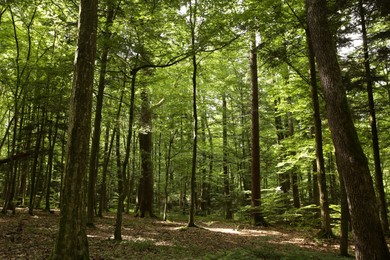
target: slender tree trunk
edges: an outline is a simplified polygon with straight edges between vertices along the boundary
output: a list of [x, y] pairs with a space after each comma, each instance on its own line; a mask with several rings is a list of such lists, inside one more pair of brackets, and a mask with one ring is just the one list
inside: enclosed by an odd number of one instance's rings
[[375, 182], [377, 194], [377, 202], [379, 210], [381, 223], [383, 230], [386, 234], [390, 234], [387, 212], [387, 208], [386, 197], [384, 189], [383, 180], [383, 174], [381, 166], [379, 143], [377, 125], [375, 107], [374, 99], [373, 94], [373, 82], [371, 74], [367, 35], [365, 17], [365, 12], [362, 0], [359, 0], [359, 12], [361, 21], [361, 25], [363, 44], [365, 75], [367, 88], [368, 100], [370, 116], [371, 132], [372, 136], [372, 145], [374, 158], [375, 172]]
[[106, 71], [108, 60], [110, 33], [110, 28], [113, 22], [114, 13], [112, 1], [108, 1], [107, 8], [108, 8], [107, 12], [103, 43], [103, 47], [101, 57], [101, 66], [99, 76], [98, 93], [96, 99], [96, 105], [95, 114], [93, 135], [92, 137], [91, 152], [89, 164], [89, 171], [87, 203], [87, 226], [94, 226], [94, 221], [96, 202], [96, 183], [98, 171], [99, 155], [99, 151], [101, 128], [102, 114], [104, 91], [106, 83], [105, 84]]
[[169, 174], [171, 170], [171, 153], [173, 145], [174, 140], [175, 138], [176, 132], [172, 134], [171, 134], [168, 146], [168, 149], [166, 157], [166, 167], [165, 176], [164, 195], [164, 205], [163, 220], [166, 221], [167, 219], [168, 206], [169, 200], [168, 202], [169, 196], [168, 190], [169, 178]]
[[252, 31], [251, 38], [250, 65], [251, 84], [252, 90], [251, 115], [252, 124], [251, 135], [251, 153], [252, 151], [251, 160], [252, 192], [252, 196], [251, 200], [253, 209], [252, 210], [252, 224], [256, 226], [265, 226], [267, 225], [261, 211], [261, 187], [260, 164], [260, 156], [259, 133], [259, 121], [258, 84], [257, 61], [256, 39], [256, 35]]
[[[49, 130], [49, 150], [47, 170], [48, 171], [47, 176], [46, 196], [45, 205], [45, 209], [46, 211], [50, 211], [50, 202], [51, 186], [51, 182], [52, 178], [53, 168], [54, 150], [57, 139], [58, 133], [59, 121], [60, 115], [58, 114], [57, 113], [54, 128], [54, 132], [52, 135], [52, 130]], [[51, 126], [50, 129], [52, 129]]]
[[333, 142], [336, 150], [336, 160], [339, 173], [343, 178], [345, 185], [351, 218], [352, 227], [355, 237], [356, 255], [356, 259], [390, 259], [390, 255], [387, 246], [381, 225], [379, 215], [377, 211], [375, 194], [367, 160], [362, 149], [356, 130], [354, 126], [341, 76], [341, 71], [338, 63], [336, 50], [333, 39], [327, 19], [327, 9], [325, 0], [306, 0], [307, 14], [307, 24], [308, 24], [314, 52], [317, 59], [317, 63], [327, 105], [328, 120]]
[[313, 108], [314, 130], [315, 143], [316, 157], [316, 165], [318, 186], [319, 194], [319, 198], [321, 214], [321, 226], [320, 237], [333, 237], [330, 220], [330, 214], [328, 194], [326, 183], [325, 164], [323, 152], [322, 133], [321, 118], [318, 94], [317, 78], [315, 64], [315, 57], [312, 44], [310, 35], [309, 30], [306, 30], [307, 41], [309, 57], [310, 71], [310, 76], [311, 96]]
[[195, 215], [196, 193], [196, 178], [197, 156], [198, 120], [197, 111], [197, 71], [198, 67], [195, 50], [196, 46], [195, 32], [197, 19], [197, 0], [195, 0], [195, 4], [190, 4], [190, 16], [191, 30], [191, 43], [193, 55], [192, 56], [192, 63], [193, 67], [192, 82], [193, 89], [192, 93], [193, 95], [192, 99], [193, 111], [193, 136], [192, 155], [192, 159], [191, 176], [190, 183], [191, 197], [190, 206], [188, 227], [195, 227]]
[[[29, 212], [30, 215], [34, 215], [33, 210], [34, 210], [36, 193], [37, 193], [37, 181], [38, 183], [37, 173], [41, 175], [41, 171], [38, 171], [39, 155], [41, 147], [44, 123], [44, 116], [45, 118], [44, 111], [42, 117], [42, 121], [38, 126], [38, 132], [36, 137], [36, 141], [34, 151], [34, 158], [31, 175], [30, 185], [30, 189]], [[39, 111], [38, 109], [37, 113], [38, 115]], [[39, 119], [36, 120], [40, 121]]]
[[346, 193], [344, 181], [341, 175], [339, 175], [340, 186], [341, 202], [341, 211], [340, 238], [340, 255], [345, 256], [349, 256], [348, 251], [348, 239], [349, 223], [350, 215], [349, 217], [348, 206], [347, 195]]
[[227, 153], [228, 147], [227, 126], [227, 109], [226, 94], [224, 93], [222, 94], [223, 112], [222, 122], [223, 130], [223, 166], [224, 184], [225, 206], [225, 218], [227, 219], [231, 219], [233, 218], [232, 207], [232, 203], [230, 191], [229, 173], [228, 170], [228, 151]]
[[92, 95], [96, 49], [97, 13], [97, 6], [98, 4], [96, 0], [80, 0], [80, 6], [78, 46], [75, 61], [73, 79], [73, 87], [70, 106], [69, 116], [68, 139], [66, 150], [64, 189], [62, 201], [61, 215], [57, 239], [51, 259], [59, 259], [63, 260], [78, 259], [89, 259], [89, 254], [86, 230], [86, 213], [85, 209], [86, 191], [86, 178], [87, 164], [91, 126]]
[[121, 160], [120, 153], [120, 130], [119, 117], [118, 119], [116, 129], [115, 139], [116, 141], [116, 150], [115, 148], [116, 154], [117, 170], [118, 192], [118, 203], [117, 208], [116, 221], [114, 235], [114, 239], [118, 241], [122, 240], [121, 231], [122, 226], [123, 210], [124, 205], [123, 204], [124, 182], [124, 178], [125, 180], [122, 170]]
[[110, 138], [110, 123], [106, 128], [105, 140], [104, 151], [103, 165], [102, 176], [102, 180], [100, 192], [100, 199], [99, 204], [98, 217], [103, 217], [103, 210], [107, 209], [106, 203], [107, 199], [107, 173], [109, 160], [113, 143]]

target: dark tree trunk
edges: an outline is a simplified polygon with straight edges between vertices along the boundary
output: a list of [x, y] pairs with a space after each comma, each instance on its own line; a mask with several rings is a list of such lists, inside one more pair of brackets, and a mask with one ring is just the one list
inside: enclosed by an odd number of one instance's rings
[[113, 22], [114, 13], [112, 1], [108, 1], [107, 12], [103, 43], [103, 47], [101, 57], [101, 66], [99, 76], [98, 93], [96, 99], [96, 104], [93, 135], [92, 137], [91, 152], [89, 166], [88, 192], [87, 195], [87, 226], [94, 226], [94, 221], [96, 202], [96, 183], [98, 171], [99, 151], [101, 128], [102, 114], [104, 91], [106, 83], [105, 84], [106, 71], [108, 60], [110, 33], [110, 27]]
[[252, 192], [252, 196], [251, 200], [253, 209], [252, 210], [252, 224], [256, 226], [265, 226], [267, 225], [262, 214], [261, 209], [261, 192], [260, 159], [259, 130], [259, 117], [258, 88], [257, 58], [256, 43], [256, 37], [254, 32], [252, 32], [251, 39], [250, 64], [251, 85], [252, 91], [251, 114], [252, 127], [251, 132], [251, 166], [252, 186], [251, 190]]
[[116, 154], [117, 171], [118, 191], [118, 201], [116, 217], [114, 236], [114, 239], [118, 241], [122, 240], [121, 231], [122, 226], [123, 210], [124, 205], [123, 204], [124, 182], [125, 176], [123, 175], [122, 168], [120, 152], [120, 129], [119, 118], [117, 118], [117, 122], [115, 138], [116, 142], [116, 150], [115, 148]]
[[61, 215], [57, 240], [51, 259], [60, 259], [64, 260], [77, 259], [89, 259], [89, 254], [86, 230], [86, 214], [85, 210], [86, 190], [86, 179], [87, 163], [91, 126], [92, 95], [96, 49], [97, 13], [97, 6], [98, 4], [96, 0], [80, 0], [80, 8], [78, 46], [75, 61], [73, 79], [73, 87], [70, 106], [69, 116], [68, 139], [66, 150], [64, 189], [62, 201]]
[[309, 56], [310, 72], [310, 76], [311, 96], [313, 108], [314, 130], [315, 143], [316, 159], [317, 180], [318, 182], [319, 198], [321, 214], [321, 226], [320, 237], [332, 237], [333, 235], [330, 223], [330, 214], [328, 194], [326, 183], [325, 164], [323, 152], [322, 133], [321, 118], [319, 101], [318, 97], [317, 74], [316, 76], [315, 57], [311, 40], [309, 30], [306, 30], [307, 42]]
[[344, 256], [348, 256], [348, 241], [349, 221], [350, 217], [349, 215], [348, 208], [347, 193], [346, 195], [345, 185], [343, 179], [341, 175], [339, 175], [340, 188], [341, 200], [341, 214], [340, 235], [340, 255]]
[[[291, 173], [291, 181], [293, 197], [293, 206], [296, 208], [300, 208], [299, 186], [298, 179], [298, 175], [294, 166]], [[289, 112], [287, 113], [288, 121], [288, 128], [289, 136], [293, 136], [294, 134], [294, 130], [293, 117], [291, 112]], [[291, 97], [288, 97], [288, 103], [291, 104]], [[293, 155], [296, 154], [295, 150], [294, 152], [290, 153]]]
[[227, 109], [226, 94], [224, 93], [222, 94], [223, 112], [222, 122], [223, 126], [223, 168], [224, 184], [225, 206], [225, 218], [227, 219], [231, 219], [233, 218], [232, 207], [232, 201], [230, 191], [229, 173], [228, 168], [228, 151], [227, 153], [228, 147], [227, 125]]
[[55, 123], [54, 128], [54, 133], [52, 133], [52, 127], [50, 127], [49, 132], [49, 150], [47, 170], [47, 183], [46, 192], [45, 209], [46, 211], [50, 211], [50, 202], [51, 186], [51, 182], [52, 178], [53, 168], [54, 150], [57, 139], [58, 134], [59, 120], [60, 116], [61, 115], [57, 114]]
[[189, 216], [188, 227], [195, 227], [195, 221], [196, 187], [196, 178], [197, 156], [197, 149], [198, 127], [197, 104], [197, 58], [195, 53], [196, 49], [195, 29], [197, 21], [197, 0], [193, 5], [191, 0], [190, 9], [191, 37], [191, 43], [193, 55], [192, 56], [193, 73], [192, 76], [192, 95], [193, 129], [192, 159], [191, 172], [190, 185], [191, 195]]
[[356, 255], [356, 259], [390, 259], [390, 255], [387, 246], [381, 225], [379, 215], [377, 211], [375, 194], [367, 160], [364, 154], [351, 116], [338, 62], [336, 50], [333, 39], [327, 19], [327, 9], [325, 0], [306, 0], [307, 8], [307, 21], [309, 28], [314, 52], [317, 59], [317, 63], [327, 105], [328, 120], [333, 142], [336, 150], [336, 161], [339, 173], [343, 178], [345, 185], [351, 218], [352, 227], [355, 237]]
[[377, 194], [377, 200], [380, 216], [383, 231], [387, 234], [389, 233], [389, 228], [387, 212], [387, 208], [386, 197], [384, 189], [383, 180], [383, 174], [381, 166], [379, 143], [377, 125], [375, 107], [374, 99], [373, 94], [373, 82], [371, 74], [368, 46], [366, 26], [365, 17], [365, 12], [362, 0], [359, 0], [359, 12], [361, 21], [361, 25], [363, 44], [364, 58], [365, 76], [367, 88], [368, 100], [370, 116], [371, 131], [372, 137], [372, 145], [374, 158], [375, 172], [375, 182]]
[[108, 165], [112, 148], [113, 142], [114, 137], [110, 139], [110, 126], [109, 124], [106, 128], [105, 140], [104, 151], [103, 166], [102, 175], [102, 179], [100, 193], [100, 197], [98, 215], [99, 217], [103, 217], [103, 211], [107, 210], [107, 177]]
[[152, 134], [152, 113], [149, 99], [149, 95], [145, 89], [141, 93], [141, 128], [139, 134], [139, 140], [141, 159], [141, 176], [139, 188], [139, 205], [140, 217], [145, 217], [147, 213], [151, 217], [153, 217], [153, 170], [152, 151], [153, 147]]
[[169, 178], [169, 174], [171, 170], [171, 153], [173, 145], [174, 139], [175, 139], [176, 131], [173, 135], [172, 133], [169, 140], [167, 155], [166, 156], [166, 167], [165, 176], [164, 195], [164, 205], [163, 220], [166, 221], [167, 219], [169, 193], [168, 194]]

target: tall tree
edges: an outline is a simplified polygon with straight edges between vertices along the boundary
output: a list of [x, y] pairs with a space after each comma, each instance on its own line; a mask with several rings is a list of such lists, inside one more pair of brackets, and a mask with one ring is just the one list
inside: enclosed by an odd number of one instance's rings
[[310, 72], [310, 78], [311, 96], [313, 109], [314, 131], [315, 142], [316, 162], [317, 177], [321, 215], [321, 226], [320, 237], [333, 237], [331, 226], [330, 217], [330, 213], [328, 195], [326, 183], [325, 166], [323, 151], [322, 133], [321, 118], [319, 101], [318, 96], [318, 91], [317, 76], [315, 64], [315, 58], [311, 41], [310, 34], [308, 29], [306, 29], [307, 43], [309, 60]]
[[94, 220], [96, 201], [96, 182], [98, 170], [99, 155], [99, 151], [101, 128], [102, 114], [104, 91], [106, 83], [106, 71], [108, 60], [109, 49], [110, 31], [110, 26], [112, 25], [114, 18], [114, 5], [113, 1], [107, 1], [107, 11], [105, 27], [103, 35], [104, 38], [102, 51], [100, 59], [101, 65], [99, 76], [98, 93], [96, 99], [96, 104], [95, 115], [90, 157], [89, 168], [88, 186], [87, 201], [87, 225], [92, 226], [94, 225]]
[[376, 207], [376, 203], [375, 194], [367, 160], [362, 149], [356, 130], [354, 126], [345, 91], [337, 58], [337, 54], [332, 33], [327, 18], [327, 4], [326, 0], [306, 0], [307, 16], [307, 23], [309, 27], [314, 52], [317, 59], [317, 64], [327, 106], [328, 120], [331, 131], [333, 143], [336, 151], [336, 161], [339, 173], [343, 178], [346, 190], [348, 200], [352, 226], [355, 237], [356, 255], [356, 259], [389, 259], [390, 255], [387, 246]]
[[193, 130], [192, 158], [191, 174], [190, 183], [191, 194], [190, 207], [188, 227], [195, 227], [195, 214], [196, 192], [196, 177], [197, 155], [197, 149], [198, 127], [197, 104], [197, 70], [198, 68], [196, 52], [196, 34], [197, 12], [197, 0], [194, 1], [190, 0], [190, 23], [191, 37], [192, 59], [192, 64], [193, 68], [192, 75], [192, 96]]
[[72, 92], [69, 113], [68, 140], [66, 151], [64, 190], [62, 200], [61, 216], [59, 226], [59, 230], [54, 250], [50, 259], [89, 259], [89, 254], [86, 230], [86, 211], [85, 213], [87, 159], [89, 151], [89, 141], [91, 129], [91, 118], [94, 69], [96, 50], [97, 14], [97, 10], [98, 4], [97, 0], [80, 0], [79, 24], [78, 25], [78, 46], [75, 57]]
[[229, 171], [228, 164], [228, 145], [227, 124], [227, 108], [226, 93], [222, 93], [222, 101], [223, 113], [222, 117], [223, 131], [222, 129], [223, 135], [223, 166], [224, 184], [225, 206], [225, 218], [228, 219], [232, 219], [233, 217], [232, 206], [232, 201], [230, 191]]
[[257, 57], [257, 53], [256, 34], [253, 32], [251, 32], [250, 43], [251, 41], [250, 60], [250, 72], [252, 91], [251, 114], [252, 125], [251, 134], [251, 158], [252, 194], [252, 224], [257, 226], [261, 225], [265, 226], [267, 225], [261, 211], [261, 187], [260, 180], [261, 182], [260, 171], [260, 155], [259, 132], [259, 108], [258, 93], [259, 91], [258, 86]]
[[371, 130], [372, 146], [374, 158], [375, 174], [375, 182], [377, 194], [377, 199], [382, 227], [385, 233], [389, 233], [389, 228], [387, 212], [387, 206], [385, 192], [383, 182], [383, 174], [381, 164], [379, 144], [377, 124], [375, 105], [373, 94], [373, 81], [371, 73], [369, 55], [367, 34], [365, 14], [365, 9], [363, 5], [363, 1], [359, 0], [359, 11], [361, 27], [363, 44], [365, 74], [367, 92], [370, 117]]

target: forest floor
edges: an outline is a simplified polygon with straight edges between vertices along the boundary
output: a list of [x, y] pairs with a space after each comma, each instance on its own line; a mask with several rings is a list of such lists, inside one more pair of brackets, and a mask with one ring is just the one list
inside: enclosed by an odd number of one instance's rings
[[[273, 227], [255, 227], [248, 225], [222, 221], [211, 221], [203, 217], [196, 221], [200, 228], [183, 228], [187, 225], [185, 221], [163, 221], [148, 218], [142, 219], [136, 218], [131, 215], [124, 215], [122, 232], [123, 240], [119, 242], [113, 240], [115, 221], [115, 214], [109, 214], [103, 218], [96, 218], [96, 227], [87, 229], [90, 255], [90, 259], [292, 259], [347, 259], [338, 256], [338, 240], [315, 240], [315, 231], [299, 231], [292, 229]], [[47, 259], [53, 249], [58, 228], [59, 212], [50, 213], [36, 210], [34, 216], [29, 216], [26, 209], [18, 209], [16, 215], [0, 215], [0, 259]]]

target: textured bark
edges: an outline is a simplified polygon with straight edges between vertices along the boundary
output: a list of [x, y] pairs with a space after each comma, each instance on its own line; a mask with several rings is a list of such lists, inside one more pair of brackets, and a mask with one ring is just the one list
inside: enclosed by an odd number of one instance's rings
[[92, 226], [94, 225], [94, 221], [96, 201], [96, 182], [98, 170], [99, 154], [100, 139], [101, 129], [102, 113], [104, 92], [105, 86], [106, 71], [108, 60], [109, 47], [108, 42], [110, 39], [110, 34], [109, 30], [113, 22], [114, 12], [113, 8], [112, 1], [108, 1], [107, 12], [103, 44], [103, 48], [100, 60], [101, 60], [101, 66], [99, 76], [98, 93], [96, 99], [96, 104], [94, 124], [94, 129], [92, 138], [91, 151], [89, 166], [88, 190], [87, 201], [87, 225]]
[[367, 34], [365, 18], [365, 12], [362, 0], [359, 0], [359, 12], [361, 20], [361, 25], [363, 44], [364, 57], [365, 77], [367, 88], [368, 102], [370, 115], [371, 133], [373, 153], [374, 157], [375, 173], [375, 182], [377, 194], [377, 200], [380, 216], [382, 227], [385, 233], [389, 233], [389, 228], [387, 212], [387, 207], [386, 198], [383, 181], [383, 174], [381, 166], [378, 132], [376, 116], [374, 99], [373, 94], [373, 82], [371, 74], [368, 46]]
[[333, 41], [333, 37], [327, 19], [326, 0], [306, 0], [307, 8], [307, 19], [314, 51], [316, 58], [327, 107], [328, 120], [331, 133], [336, 152], [336, 161], [339, 173], [343, 178], [345, 185], [348, 201], [353, 231], [355, 237], [356, 255], [356, 259], [390, 259], [389, 253], [382, 229], [376, 205], [375, 194], [367, 160], [364, 154], [355, 128], [353, 122], [342, 81], [341, 72], [337, 59], [336, 49]]
[[310, 72], [310, 76], [311, 96], [313, 108], [314, 132], [315, 141], [316, 161], [317, 178], [318, 183], [319, 199], [321, 214], [321, 226], [320, 237], [332, 237], [333, 235], [330, 223], [330, 214], [328, 194], [326, 182], [325, 168], [325, 164], [323, 152], [322, 133], [321, 119], [319, 102], [318, 95], [317, 77], [316, 73], [315, 62], [315, 57], [311, 41], [309, 30], [306, 30], [307, 42], [309, 56]]
[[57, 239], [51, 259], [89, 259], [88, 244], [86, 230], [86, 214], [85, 210], [86, 188], [86, 176], [90, 134], [91, 128], [92, 93], [93, 85], [94, 67], [96, 51], [97, 9], [97, 0], [80, 0], [80, 7], [78, 47], [76, 52], [74, 70], [72, 91], [69, 115], [68, 140], [66, 151], [64, 189], [62, 201], [61, 215]]
[[256, 42], [255, 33], [251, 33], [251, 38], [250, 64], [251, 86], [252, 89], [251, 114], [252, 127], [251, 132], [251, 170], [252, 188], [251, 186], [252, 195], [251, 200], [253, 209], [252, 210], [252, 224], [256, 226], [261, 225], [265, 227], [266, 223], [262, 214], [261, 209], [261, 197], [260, 156], [259, 133], [259, 115], [258, 92], [258, 84], [257, 63], [257, 59]]

